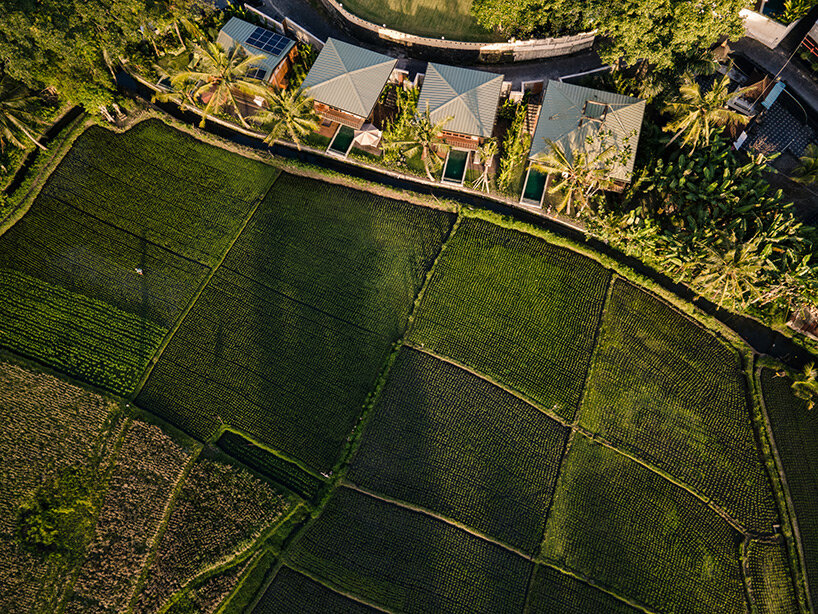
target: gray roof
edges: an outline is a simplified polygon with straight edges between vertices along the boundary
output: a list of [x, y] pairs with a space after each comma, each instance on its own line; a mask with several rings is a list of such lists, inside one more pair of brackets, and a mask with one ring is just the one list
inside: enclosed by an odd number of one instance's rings
[[632, 173], [645, 107], [645, 100], [556, 81], [548, 81], [547, 87], [530, 151], [529, 158], [551, 152], [547, 140], [558, 144], [570, 159], [572, 152], [583, 149], [593, 155], [594, 148], [599, 149], [601, 144], [596, 137], [601, 130], [609, 131], [608, 144], [620, 147], [625, 146], [625, 139], [629, 137], [627, 143], [632, 149], [626, 165], [616, 164], [609, 175], [613, 178], [629, 182]]
[[424, 113], [428, 107], [432, 122], [442, 121], [451, 115], [452, 119], [443, 127], [447, 131], [489, 138], [492, 134], [504, 76], [498, 74], [432, 63], [429, 62], [418, 102], [418, 111]]
[[317, 101], [364, 118], [369, 116], [381, 92], [398, 60], [394, 58], [334, 39], [329, 37], [301, 86]]
[[265, 57], [255, 65], [265, 71], [265, 79], [269, 78], [285, 57], [295, 45], [295, 42], [277, 33], [270, 31], [271, 37], [279, 43], [274, 47], [281, 50], [275, 53], [271, 53], [253, 45], [248, 42], [257, 30], [266, 30], [233, 16], [221, 29], [216, 42], [228, 51], [236, 44], [241, 45], [249, 55], [261, 55]]

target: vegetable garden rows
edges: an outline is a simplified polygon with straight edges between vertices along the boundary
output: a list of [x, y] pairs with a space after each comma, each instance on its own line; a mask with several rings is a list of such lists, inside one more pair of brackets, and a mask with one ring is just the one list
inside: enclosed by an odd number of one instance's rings
[[[121, 135], [89, 128], [57, 169], [27, 214], [0, 241], [0, 345], [120, 395], [136, 396], [136, 404], [215, 447], [251, 469], [219, 468], [193, 444], [173, 466], [180, 485], [167, 476], [156, 479], [175, 511], [161, 522], [155, 513], [144, 527], [119, 515], [124, 494], [110, 491], [88, 562], [141, 570], [100, 581], [99, 569], [83, 570], [75, 590], [82, 603], [105, 602], [112, 582], [133, 582], [135, 612], [152, 612], [177, 600], [171, 611], [209, 611], [238, 594], [260, 614], [298, 609], [371, 612], [370, 605], [403, 612], [601, 612], [624, 613], [799, 612], [789, 552], [774, 526], [782, 523], [751, 418], [753, 398], [743, 358], [725, 342], [665, 303], [577, 252], [466, 212], [454, 214], [300, 177], [217, 149], [150, 120]], [[800, 475], [812, 469], [797, 453], [812, 426], [786, 394], [786, 382], [760, 375], [771, 414], [785, 468], [800, 471], [789, 483], [801, 527], [808, 575], [816, 573], [815, 484]], [[293, 508], [316, 518], [289, 522], [259, 552], [244, 550], [262, 531]], [[149, 468], [131, 481], [124, 474], [109, 483], [144, 498]], [[140, 535], [109, 553], [105, 534], [128, 535], [129, 527]], [[62, 574], [58, 565], [42, 578]], [[220, 532], [222, 522], [238, 532]]]

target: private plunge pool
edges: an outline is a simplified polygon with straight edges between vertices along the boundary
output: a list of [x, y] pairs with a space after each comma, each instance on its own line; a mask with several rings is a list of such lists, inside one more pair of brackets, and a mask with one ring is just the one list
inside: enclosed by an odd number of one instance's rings
[[452, 149], [448, 154], [443, 174], [443, 180], [462, 185], [470, 152], [462, 150], [458, 150]]

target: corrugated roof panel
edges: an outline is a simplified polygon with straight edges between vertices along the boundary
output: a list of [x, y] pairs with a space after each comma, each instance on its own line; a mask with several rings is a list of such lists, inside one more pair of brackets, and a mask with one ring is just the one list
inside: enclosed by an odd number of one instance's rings
[[303, 82], [302, 88], [317, 101], [361, 117], [368, 117], [374, 107], [383, 88], [397, 63], [397, 59], [330, 38], [329, 38]]
[[268, 78], [295, 45], [295, 42], [276, 33], [274, 35], [285, 40], [286, 44], [278, 54], [274, 55], [256, 47], [249, 45], [247, 41], [259, 27], [233, 16], [220, 30], [217, 41], [224, 49], [229, 50], [236, 44], [240, 44], [248, 55], [264, 55], [263, 60], [257, 63], [258, 67], [264, 69]]
[[444, 126], [447, 131], [483, 137], [491, 136], [493, 129], [504, 75], [432, 63], [429, 62], [418, 103], [419, 112], [430, 111], [430, 119], [434, 122], [441, 121], [450, 115], [453, 119]]
[[[599, 142], [595, 138], [602, 129], [610, 131], [610, 144], [624, 148], [626, 139], [631, 149], [631, 153], [625, 165], [615, 164], [610, 177], [624, 181], [629, 181], [633, 169], [645, 107], [645, 100], [556, 81], [548, 81], [547, 87], [529, 155], [530, 159], [549, 151], [548, 140], [560, 145], [569, 158], [574, 150], [585, 149], [593, 156], [594, 146], [599, 149]], [[588, 139], [594, 141], [589, 146]]]

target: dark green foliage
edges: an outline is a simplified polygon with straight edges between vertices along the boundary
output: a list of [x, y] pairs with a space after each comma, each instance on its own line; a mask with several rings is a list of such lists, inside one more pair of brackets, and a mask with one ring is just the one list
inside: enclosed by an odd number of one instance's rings
[[512, 387], [570, 420], [576, 411], [590, 360], [610, 273], [599, 264], [572, 251], [554, 246], [539, 238], [472, 218], [465, 218], [448, 244], [427, 289], [410, 336], [414, 342], [468, 365]]
[[805, 401], [794, 397], [790, 386], [792, 382], [788, 377], [777, 377], [774, 370], [765, 367], [761, 372], [762, 390], [776, 445], [782, 462], [800, 533], [807, 576], [813, 592], [818, 585], [818, 410], [807, 410]]
[[786, 546], [782, 543], [774, 544], [751, 541], [748, 549], [749, 585], [754, 603], [758, 610], [759, 614], [794, 614], [799, 612], [799, 606], [796, 598], [790, 569], [787, 558]]
[[588, 584], [556, 569], [545, 565], [537, 565], [534, 570], [528, 597], [527, 614], [636, 614], [640, 611]]
[[507, 37], [528, 38], [551, 37], [579, 32], [583, 26], [582, 15], [582, 8], [575, 3], [567, 3], [562, 0], [472, 0], [471, 12], [480, 24], [488, 30], [499, 32]]
[[58, 554], [71, 560], [77, 560], [83, 553], [88, 541], [93, 533], [97, 514], [104, 493], [102, 479], [94, 468], [78, 465], [73, 465], [51, 477], [34, 492], [32, 496], [21, 504], [17, 517], [17, 536], [23, 546], [43, 555]]
[[402, 335], [416, 295], [452, 224], [452, 214], [374, 196], [360, 191], [287, 175], [281, 178], [247, 226], [167, 348], [140, 395], [141, 404], [188, 431], [204, 438], [212, 436], [221, 420], [320, 471], [328, 471], [339, 456], [393, 343]]
[[123, 395], [130, 393], [168, 330], [138, 316], [121, 311], [103, 302], [77, 294], [18, 272], [0, 269], [0, 346], [50, 365], [73, 377]]
[[280, 457], [249, 441], [240, 435], [231, 431], [225, 431], [219, 439], [216, 444], [227, 453], [253, 469], [267, 476], [308, 500], [313, 500], [324, 485], [323, 481], [294, 464]]
[[693, 51], [704, 51], [715, 45], [724, 34], [733, 39], [741, 37], [744, 33], [739, 12], [744, 6], [743, 0], [724, 0], [705, 9], [700, 4], [687, 0], [624, 0], [620, 2], [605, 2], [601, 0], [591, 0], [584, 5], [585, 27], [589, 29], [598, 28], [603, 36], [598, 50], [603, 61], [613, 64], [622, 61], [632, 65], [641, 59], [660, 70], [684, 70], [684, 59]]
[[616, 247], [641, 259], [692, 288], [718, 305], [737, 310], [789, 311], [804, 303], [818, 301], [818, 271], [812, 257], [811, 234], [795, 219], [793, 205], [784, 201], [781, 191], [771, 192], [766, 161], [759, 157], [747, 157], [734, 151], [726, 138], [716, 134], [709, 144], [690, 152], [687, 148], [675, 147], [667, 152], [656, 139], [644, 139], [641, 148], [645, 161], [629, 192], [623, 209], [613, 214], [589, 218], [589, 227]]
[[206, 144], [157, 120], [143, 121], [122, 135], [93, 126], [77, 141], [51, 178], [46, 194], [62, 200], [106, 222], [132, 232], [150, 242], [208, 266], [218, 263], [256, 202], [264, 195], [279, 174], [279, 170], [262, 163]]
[[332, 498], [321, 516], [288, 555], [293, 564], [325, 582], [390, 609], [408, 613], [487, 612], [522, 612], [532, 564], [520, 556], [437, 519], [393, 505], [343, 487]]
[[603, 321], [603, 327], [580, 414], [581, 425], [669, 473], [713, 500], [748, 529], [770, 533], [778, 518], [770, 485], [756, 445], [748, 405], [746, 377], [737, 353], [709, 332], [669, 306], [624, 280], [617, 279]]
[[701, 501], [662, 477], [619, 453], [577, 434], [573, 439], [561, 473], [548, 521], [542, 553], [543, 559], [556, 561], [621, 595], [644, 605], [652, 611], [680, 614], [729, 614], [745, 611], [745, 601], [738, 557], [741, 535]]
[[549, 505], [567, 436], [567, 430], [532, 406], [471, 373], [416, 350], [403, 347], [392, 370], [348, 475], [349, 480], [367, 489], [429, 509], [470, 526], [499, 540], [534, 554], [541, 541], [546, 511]]
[[377, 610], [336, 592], [302, 574], [282, 566], [276, 577], [254, 609], [252, 614], [376, 614]]

